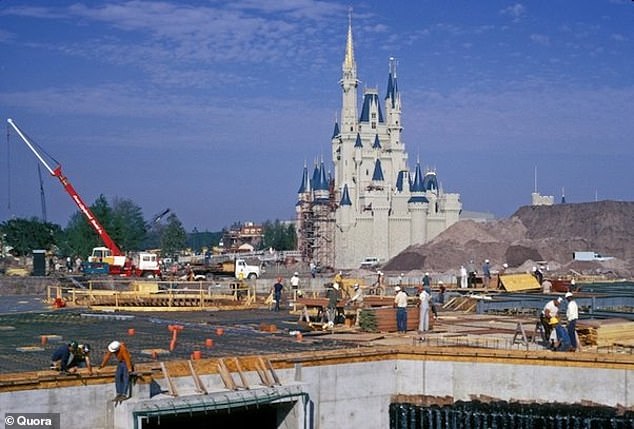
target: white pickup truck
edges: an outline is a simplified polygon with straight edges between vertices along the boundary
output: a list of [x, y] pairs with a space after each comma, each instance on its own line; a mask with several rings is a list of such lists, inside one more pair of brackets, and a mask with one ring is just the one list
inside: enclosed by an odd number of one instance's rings
[[361, 268], [369, 268], [367, 269], [375, 268], [380, 265], [380, 259], [377, 257], [366, 257], [361, 263]]

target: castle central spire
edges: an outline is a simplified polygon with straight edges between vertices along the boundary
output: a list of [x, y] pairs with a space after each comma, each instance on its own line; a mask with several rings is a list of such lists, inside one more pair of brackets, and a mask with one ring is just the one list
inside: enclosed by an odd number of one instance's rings
[[342, 126], [342, 133], [350, 133], [354, 131], [356, 127], [357, 113], [357, 88], [358, 84], [357, 73], [357, 69], [354, 54], [354, 48], [352, 30], [352, 17], [350, 9], [349, 17], [345, 56], [342, 66], [342, 77], [340, 83], [343, 90], [342, 109], [342, 116], [341, 120]]
[[356, 65], [354, 55], [354, 49], [352, 32], [351, 15], [351, 9], [349, 15], [349, 21], [347, 37], [345, 56], [343, 66], [343, 72], [350, 71], [354, 71], [356, 76]]

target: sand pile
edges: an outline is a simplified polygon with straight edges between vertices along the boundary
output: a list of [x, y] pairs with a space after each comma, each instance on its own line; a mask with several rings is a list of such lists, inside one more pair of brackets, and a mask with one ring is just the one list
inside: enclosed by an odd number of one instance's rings
[[[547, 261], [550, 271], [559, 271], [567, 273], [571, 270], [585, 274], [607, 273], [619, 277], [631, 277], [634, 272], [634, 202], [603, 201], [603, 202], [522, 207], [508, 219], [483, 222], [467, 220], [456, 223], [431, 241], [423, 245], [412, 245], [391, 260], [382, 268], [386, 271], [403, 271], [428, 270], [436, 272], [456, 272], [462, 264], [466, 266], [472, 261], [478, 271], [484, 259], [490, 259], [493, 269], [500, 269], [504, 262], [517, 271], [524, 271], [527, 266], [532, 266], [538, 261]], [[616, 259], [603, 262], [589, 262], [573, 261], [574, 251], [594, 251], [606, 256], [611, 256]]]

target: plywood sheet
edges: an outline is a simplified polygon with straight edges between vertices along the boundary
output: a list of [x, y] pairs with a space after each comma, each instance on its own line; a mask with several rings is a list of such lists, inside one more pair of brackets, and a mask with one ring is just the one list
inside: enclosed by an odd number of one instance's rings
[[541, 286], [534, 276], [530, 274], [506, 274], [500, 276], [500, 280], [504, 289], [509, 292], [519, 291], [536, 290], [540, 290]]

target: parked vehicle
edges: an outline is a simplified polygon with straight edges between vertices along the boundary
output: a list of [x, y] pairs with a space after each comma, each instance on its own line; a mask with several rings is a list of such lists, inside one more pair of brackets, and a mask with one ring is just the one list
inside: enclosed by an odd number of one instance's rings
[[361, 268], [375, 268], [379, 266], [380, 264], [380, 259], [377, 257], [366, 257], [361, 263]]

